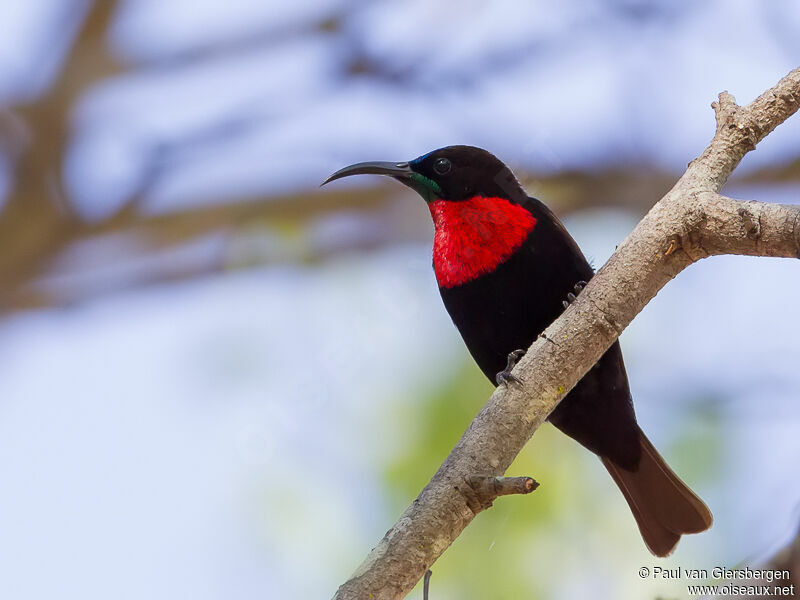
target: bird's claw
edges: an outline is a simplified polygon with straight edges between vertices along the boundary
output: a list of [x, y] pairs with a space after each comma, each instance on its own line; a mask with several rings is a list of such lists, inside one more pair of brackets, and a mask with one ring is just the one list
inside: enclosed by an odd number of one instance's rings
[[562, 305], [565, 309], [569, 307], [571, 303], [576, 300], [577, 296], [583, 289], [587, 285], [586, 281], [581, 280], [574, 285], [573, 289], [575, 293], [569, 292], [567, 295], [567, 299], [562, 301]]
[[514, 383], [518, 385], [522, 385], [522, 380], [511, 373], [518, 360], [527, 352], [523, 349], [518, 349], [508, 354], [506, 368], [502, 371], [498, 372], [496, 376], [496, 381], [497, 385], [507, 385], [510, 383]]
[[496, 379], [497, 385], [503, 385], [508, 386], [509, 382], [518, 385], [522, 385], [523, 381], [511, 373], [507, 373], [504, 371], [502, 371], [497, 374]]

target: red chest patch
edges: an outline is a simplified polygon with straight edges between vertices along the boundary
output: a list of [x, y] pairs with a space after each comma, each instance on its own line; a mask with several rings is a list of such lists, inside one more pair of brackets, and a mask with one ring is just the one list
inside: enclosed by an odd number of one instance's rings
[[502, 198], [484, 197], [474, 197], [465, 201], [453, 201], [437, 200], [428, 204], [435, 226], [435, 233], [433, 249], [433, 262], [436, 278], [440, 287], [449, 288], [466, 283], [492, 270], [511, 256], [522, 244], [535, 226], [536, 220], [527, 210]]

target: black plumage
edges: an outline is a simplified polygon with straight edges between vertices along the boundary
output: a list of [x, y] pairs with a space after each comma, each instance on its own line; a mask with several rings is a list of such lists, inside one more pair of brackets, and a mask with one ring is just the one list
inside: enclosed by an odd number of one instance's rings
[[[559, 219], [540, 201], [527, 195], [507, 166], [485, 150], [467, 146], [449, 146], [404, 163], [362, 163], [337, 171], [328, 181], [353, 174], [376, 173], [391, 176], [417, 191], [427, 202], [435, 223], [434, 266], [443, 302], [477, 364], [494, 384], [497, 373], [504, 371], [509, 353], [526, 348], [564, 311], [563, 302], [579, 282], [587, 282], [594, 271]], [[647, 547], [658, 556], [670, 554], [682, 534], [700, 532], [711, 526], [712, 516], [702, 501], [675, 475], [638, 427], [621, 350], [617, 341], [566, 396], [549, 417], [549, 422], [599, 456], [630, 506]]]

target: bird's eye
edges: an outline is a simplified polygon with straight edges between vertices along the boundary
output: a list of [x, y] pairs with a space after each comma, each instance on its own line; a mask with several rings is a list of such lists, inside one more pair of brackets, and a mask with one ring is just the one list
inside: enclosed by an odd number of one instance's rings
[[451, 169], [451, 162], [446, 158], [438, 158], [434, 163], [433, 168], [436, 173], [440, 175], [444, 175], [448, 173]]

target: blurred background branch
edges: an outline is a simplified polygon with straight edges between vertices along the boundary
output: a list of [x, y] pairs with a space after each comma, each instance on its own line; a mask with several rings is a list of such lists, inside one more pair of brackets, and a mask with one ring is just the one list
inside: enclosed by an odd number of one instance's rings
[[[729, 581], [738, 586], [754, 586], [785, 587], [794, 586], [794, 596], [798, 589], [798, 573], [800, 573], [800, 530], [794, 538], [784, 547], [767, 560], [753, 561], [739, 567], [744, 568], [748, 567], [761, 570], [783, 571], [788, 572], [789, 577], [783, 577], [768, 581], [761, 579], [741, 580]], [[742, 594], [736, 595], [725, 595], [709, 596], [705, 598], [717, 598], [721, 600], [731, 600], [737, 597], [742, 598]], [[777, 595], [766, 596], [760, 594], [745, 596], [753, 600], [766, 597], [773, 598], [781, 597]]]
[[[282, 29], [277, 38], [273, 27], [265, 26], [241, 36], [226, 37], [159, 54], [122, 57], [109, 41], [122, 4], [112, 1], [65, 3], [52, 22], [69, 23], [64, 44], [52, 50], [57, 74], [34, 97], [16, 100], [0, 111], [0, 150], [12, 169], [0, 219], [0, 310], [6, 313], [28, 308], [66, 305], [123, 289], [209, 275], [225, 270], [261, 265], [325, 260], [349, 251], [425, 239], [425, 222], [405, 215], [406, 226], [397, 226], [398, 216], [410, 214], [397, 208], [401, 194], [390, 188], [379, 187], [317, 193], [314, 178], [297, 191], [277, 194], [269, 189], [229, 190], [226, 195], [172, 210], [152, 210], [153, 199], [192, 153], [221, 151], [233, 141], [246, 138], [268, 118], [255, 102], [244, 102], [177, 136], [139, 140], [140, 166], [133, 182], [117, 184], [119, 199], [110, 209], [80, 211], [80, 191], [63, 180], [75, 139], [99, 125], [80, 117], [82, 101], [105, 86], [135, 85], [143, 79], [182, 77], [186, 71], [244, 60], [263, 47], [273, 47], [315, 32], [334, 45], [346, 40], [351, 50], [342, 59], [340, 78], [391, 82], [391, 86], [424, 87], [411, 72], [375, 58], [344, 23], [364, 9], [359, 3], [333, 7], [307, 23]], [[591, 206], [616, 206], [644, 214], [652, 201], [667, 190], [673, 174], [645, 161], [635, 168], [592, 170], [564, 169], [525, 173], [523, 178], [562, 215]], [[312, 225], [329, 214], [368, 209], [375, 233], [337, 240], [334, 246], [313, 240]], [[750, 171], [739, 182], [795, 182], [800, 180], [800, 157], [791, 157], [780, 165], [770, 164]], [[510, 69], [526, 55], [517, 49], [487, 58], [486, 69]], [[91, 263], [82, 262], [80, 248], [93, 243], [103, 244], [109, 251], [93, 255]], [[276, 233], [286, 243], [279, 251], [257, 241]], [[126, 114], [111, 112], [102, 119], [126, 120]], [[242, 161], [258, 161], [258, 156], [241, 156]], [[81, 168], [105, 169], [100, 163]]]

